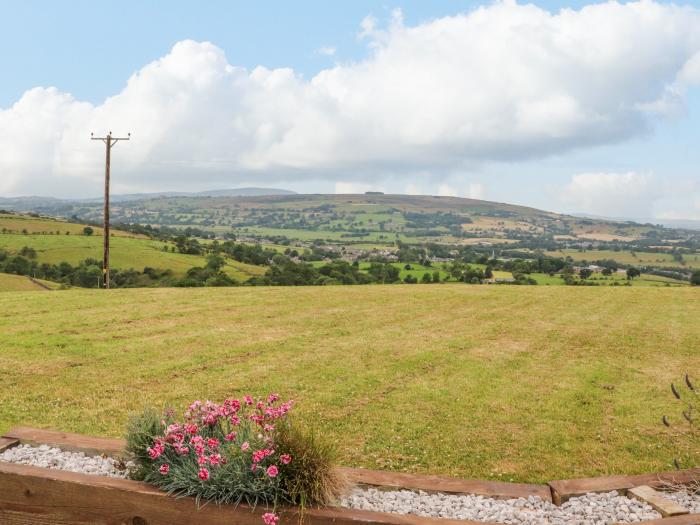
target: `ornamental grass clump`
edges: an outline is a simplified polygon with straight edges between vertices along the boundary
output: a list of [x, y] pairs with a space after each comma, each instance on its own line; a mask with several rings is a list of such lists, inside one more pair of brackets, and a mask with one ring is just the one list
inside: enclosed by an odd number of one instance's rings
[[[195, 497], [197, 501], [208, 500], [219, 503], [276, 506], [282, 503], [306, 505], [326, 504], [340, 495], [343, 485], [332, 465], [333, 451], [313, 434], [295, 428], [288, 415], [293, 405], [293, 401], [281, 402], [275, 393], [264, 399], [253, 399], [250, 395], [240, 399], [227, 399], [220, 403], [194, 401], [184, 413], [184, 419], [178, 421], [171, 409], [162, 414], [148, 409], [130, 421], [127, 438], [127, 449], [136, 465], [132, 472], [132, 478], [150, 483], [173, 495]], [[273, 513], [267, 513], [262, 517], [267, 525], [274, 525], [279, 518]]]
[[700, 466], [700, 391], [691, 380], [690, 376], [686, 374], [683, 381], [678, 386], [674, 383], [670, 384], [673, 396], [680, 405], [680, 415], [674, 418], [664, 415], [662, 419], [663, 424], [674, 431], [670, 436], [678, 456], [674, 460], [675, 468]]

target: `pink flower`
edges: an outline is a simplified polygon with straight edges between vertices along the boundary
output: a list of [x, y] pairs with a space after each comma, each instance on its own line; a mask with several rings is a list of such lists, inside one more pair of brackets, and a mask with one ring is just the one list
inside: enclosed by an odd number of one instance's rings
[[276, 477], [279, 472], [278, 467], [274, 465], [272, 465], [268, 467], [266, 472], [268, 476], [272, 478]]
[[194, 448], [195, 452], [196, 455], [201, 456], [204, 454], [204, 445], [200, 444], [196, 444]]
[[231, 415], [230, 418], [230, 422], [234, 425], [239, 425], [240, 423], [240, 419], [239, 417], [235, 415]]
[[280, 455], [280, 461], [281, 463], [286, 465], [290, 463], [292, 460], [292, 459], [291, 455], [287, 454], [284, 454]]
[[179, 432], [181, 429], [181, 425], [176, 423], [174, 424], [168, 425], [165, 432], [167, 434], [173, 434]]
[[266, 424], [265, 424], [263, 428], [264, 431], [266, 432], [270, 432], [274, 431], [275, 427], [274, 425]]
[[271, 393], [268, 397], [268, 403], [271, 404], [275, 402], [279, 399], [279, 395], [274, 393]]
[[228, 441], [232, 441], [236, 439], [237, 433], [235, 432], [231, 432], [225, 436], [225, 440]]
[[189, 452], [189, 448], [186, 446], [179, 443], [176, 443], [173, 445], [175, 452], [181, 455], [187, 455]]
[[193, 435], [197, 433], [198, 429], [197, 425], [195, 424], [188, 424], [186, 425], [185, 426], [185, 431], [189, 434]]
[[209, 471], [206, 467], [201, 467], [198, 473], [198, 477], [202, 480], [205, 481], [209, 479], [210, 475]]
[[201, 455], [197, 458], [198, 465], [204, 465], [207, 463], [207, 459], [205, 456]]
[[153, 447], [151, 447], [147, 448], [147, 454], [148, 452], [150, 458], [153, 459], [157, 459], [164, 451], [164, 446], [161, 442], [156, 442]]
[[162, 475], [165, 475], [169, 473], [170, 468], [168, 464], [164, 464], [160, 466], [159, 471]]
[[252, 405], [254, 401], [252, 397], [250, 395], [246, 395], [243, 399], [248, 406]]
[[212, 465], [217, 465], [221, 463], [221, 459], [222, 459], [220, 454], [213, 454], [209, 456], [209, 463]]
[[272, 513], [266, 513], [262, 516], [263, 522], [264, 520], [265, 525], [275, 525], [279, 522], [279, 518], [276, 514]]
[[207, 445], [210, 449], [214, 449], [218, 447], [220, 443], [218, 439], [214, 438], [209, 438], [207, 441]]
[[242, 451], [245, 451], [249, 449], [249, 442], [245, 441], [247, 442], [242, 443], [241, 448]]

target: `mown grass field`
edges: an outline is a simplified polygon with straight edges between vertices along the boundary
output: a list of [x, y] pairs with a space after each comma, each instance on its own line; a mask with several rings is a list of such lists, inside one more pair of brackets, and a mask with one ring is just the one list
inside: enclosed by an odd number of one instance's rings
[[147, 405], [183, 405], [192, 399], [277, 391], [298, 401], [298, 417], [316, 426], [339, 447], [342, 464], [493, 479], [530, 481], [618, 473], [632, 473], [668, 468], [672, 457], [659, 417], [677, 406], [667, 386], [687, 371], [698, 373], [700, 366], [700, 295], [693, 288], [520, 287], [452, 285], [199, 289], [73, 290], [43, 293], [0, 293], [0, 431], [19, 423], [108, 436], [121, 436], [128, 414]]
[[47, 288], [56, 289], [60, 286], [56, 283], [40, 280], [32, 280], [25, 276], [21, 276], [3, 273], [0, 273], [0, 292], [29, 291], [47, 291]]

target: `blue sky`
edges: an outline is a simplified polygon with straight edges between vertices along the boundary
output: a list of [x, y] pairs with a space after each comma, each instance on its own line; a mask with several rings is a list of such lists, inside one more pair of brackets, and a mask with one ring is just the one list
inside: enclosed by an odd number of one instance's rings
[[[70, 143], [68, 138], [100, 123], [108, 97], [125, 98], [117, 104], [140, 115], [155, 102], [143, 95], [169, 97], [162, 105], [165, 117], [170, 115], [172, 73], [164, 80], [161, 70], [140, 75], [156, 75], [159, 89], [141, 88], [126, 98], [127, 79], [154, 61], [170, 56], [195, 78], [206, 73], [196, 67], [211, 50], [195, 46], [174, 54], [176, 42], [212, 43], [225, 59], [216, 63], [221, 72], [231, 65], [250, 73], [262, 65], [268, 72], [290, 67], [297, 79], [269, 94], [277, 105], [286, 92], [315, 89], [314, 77], [339, 66], [341, 70], [323, 90], [336, 89], [344, 80], [361, 92], [364, 84], [385, 87], [392, 77], [379, 79], [375, 69], [391, 70], [396, 60], [403, 75], [411, 72], [411, 55], [401, 55], [402, 48], [420, 54], [428, 46], [436, 56], [416, 59], [414, 76], [397, 77], [398, 93], [410, 92], [404, 106], [378, 120], [373, 116], [394, 101], [390, 96], [380, 105], [355, 101], [318, 125], [335, 138], [333, 144], [314, 144], [311, 122], [282, 153], [278, 143], [258, 155], [249, 151], [261, 146], [247, 136], [237, 136], [235, 153], [217, 154], [229, 145], [213, 136], [211, 151], [204, 146], [180, 159], [153, 137], [155, 131], [142, 123], [134, 123], [135, 141], [123, 148], [123, 183], [115, 173], [115, 191], [206, 189], [246, 185], [279, 186], [307, 192], [362, 191], [367, 189], [471, 196], [569, 212], [700, 219], [699, 152], [700, 90], [692, 71], [671, 109], [645, 111], [642, 117], [628, 109], [664, 96], [663, 86], [674, 84], [685, 62], [692, 62], [700, 26], [666, 11], [672, 4], [660, 2], [644, 18], [659, 16], [659, 32], [653, 24], [630, 38], [659, 43], [657, 48], [677, 54], [674, 62], [658, 62], [653, 50], [639, 53], [639, 67], [629, 69], [632, 81], [602, 86], [588, 73], [580, 82], [592, 82], [588, 92], [555, 77], [556, 93], [539, 104], [530, 91], [517, 95], [511, 105], [519, 115], [541, 114], [563, 100], [562, 111], [576, 115], [557, 123], [559, 115], [546, 115], [562, 129], [548, 142], [539, 125], [525, 122], [521, 131], [495, 129], [494, 138], [480, 140], [493, 129], [491, 122], [511, 122], [501, 115], [455, 101], [455, 112], [464, 111], [464, 126], [477, 128], [453, 140], [451, 114], [444, 114], [445, 125], [428, 133], [386, 133], [364, 143], [351, 138], [381, 128], [422, 126], [402, 117], [426, 100], [440, 112], [440, 84], [429, 84], [430, 93], [415, 91], [423, 73], [438, 76], [421, 65], [434, 63], [452, 67], [442, 82], [454, 97], [462, 81], [467, 95], [479, 100], [488, 86], [468, 77], [478, 68], [480, 78], [513, 74], [514, 85], [536, 85], [546, 96], [548, 76], [562, 73], [538, 62], [550, 51], [543, 47], [524, 61], [510, 42], [485, 65], [483, 57], [461, 60], [474, 50], [475, 41], [497, 49], [503, 41], [486, 33], [477, 40], [460, 41], [460, 35], [476, 31], [476, 17], [460, 26], [448, 22], [459, 14], [473, 15], [480, 7], [487, 9], [488, 24], [509, 24], [514, 17], [551, 27], [554, 35], [573, 30], [588, 23], [545, 20], [565, 8], [579, 14], [586, 2], [534, 2], [540, 11], [529, 13], [523, 5], [499, 11], [490, 3], [470, 1], [392, 2], [177, 2], [124, 2], [113, 4], [90, 2], [0, 1], [0, 68], [0, 138], [11, 135], [13, 148], [0, 158], [0, 195], [32, 193], [87, 196], [99, 193], [99, 166], [90, 144]], [[204, 97], [257, 98], [252, 92], [189, 91], [177, 83], [190, 100], [200, 97], [181, 122], [158, 116], [155, 121], [168, 122], [175, 133], [201, 126], [184, 146], [207, 138]], [[260, 116], [267, 102], [245, 110], [256, 117], [255, 130], [287, 125], [273, 121], [285, 108]], [[613, 55], [620, 65], [601, 60], [601, 78], [629, 65], [623, 50]], [[56, 91], [25, 100], [26, 110], [13, 109], [29, 89], [55, 87]], [[341, 121], [350, 106], [356, 112], [368, 111], [350, 130]], [[36, 168], [36, 152], [47, 146], [51, 162]], [[676, 41], [661, 33], [669, 21], [679, 27]], [[581, 116], [613, 122], [607, 126], [571, 121]], [[622, 34], [632, 13], [620, 12], [618, 23]], [[441, 54], [447, 45], [463, 45], [463, 52]], [[564, 96], [592, 106], [573, 109]], [[316, 96], [302, 95], [288, 103], [293, 107]], [[226, 121], [237, 120], [239, 109], [232, 104]], [[679, 3], [697, 13], [700, 1]], [[618, 90], [636, 91], [640, 85], [649, 87], [625, 98]], [[520, 42], [536, 37], [536, 31], [518, 36]], [[323, 103], [308, 112], [314, 116], [328, 104]], [[33, 157], [14, 154], [24, 146]], [[86, 129], [72, 129], [75, 122], [85, 122]], [[47, 106], [57, 113], [46, 121]], [[212, 134], [231, 131], [224, 124]], [[69, 93], [72, 101], [54, 102]], [[109, 128], [121, 120], [112, 117]], [[559, 55], [554, 43], [551, 57]]]

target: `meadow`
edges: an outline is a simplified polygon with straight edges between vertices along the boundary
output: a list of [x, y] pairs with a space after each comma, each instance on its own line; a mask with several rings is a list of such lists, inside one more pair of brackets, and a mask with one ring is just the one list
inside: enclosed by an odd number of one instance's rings
[[700, 256], [696, 254], [685, 255], [683, 262], [676, 261], [671, 253], [661, 253], [637, 251], [589, 250], [564, 249], [562, 250], [550, 251], [544, 252], [548, 255], [554, 257], [570, 257], [575, 261], [591, 261], [607, 259], [617, 261], [618, 263], [639, 266], [648, 266], [678, 268], [700, 268]]
[[34, 281], [25, 276], [14, 275], [10, 274], [0, 273], [0, 292], [21, 291], [47, 291], [47, 289], [57, 289], [59, 285], [53, 282], [35, 279]]
[[318, 427], [322, 435], [337, 444], [344, 465], [506, 480], [529, 481], [667, 469], [673, 456], [659, 418], [676, 407], [668, 384], [700, 369], [700, 296], [692, 288], [525, 287], [436, 284], [342, 287], [91, 290], [78, 289], [41, 293], [12, 292], [0, 294], [0, 430], [22, 424], [107, 436], [122, 436], [128, 414], [149, 405], [180, 407], [193, 399], [275, 391], [298, 400], [297, 417]]
[[[170, 251], [174, 246], [173, 244], [136, 236], [116, 236], [110, 238], [111, 254], [111, 264], [112, 268], [141, 270], [145, 267], [161, 269], [169, 269], [177, 276], [183, 276], [189, 268], [206, 265], [205, 256], [183, 254]], [[0, 234], [0, 248], [16, 254], [25, 246], [33, 248], [37, 253], [36, 260], [40, 263], [58, 264], [64, 261], [76, 266], [80, 261], [91, 258], [101, 261], [103, 250], [103, 236], [27, 234]], [[231, 277], [240, 281], [244, 281], [255, 275], [260, 275], [265, 272], [265, 268], [227, 259], [224, 271]]]

